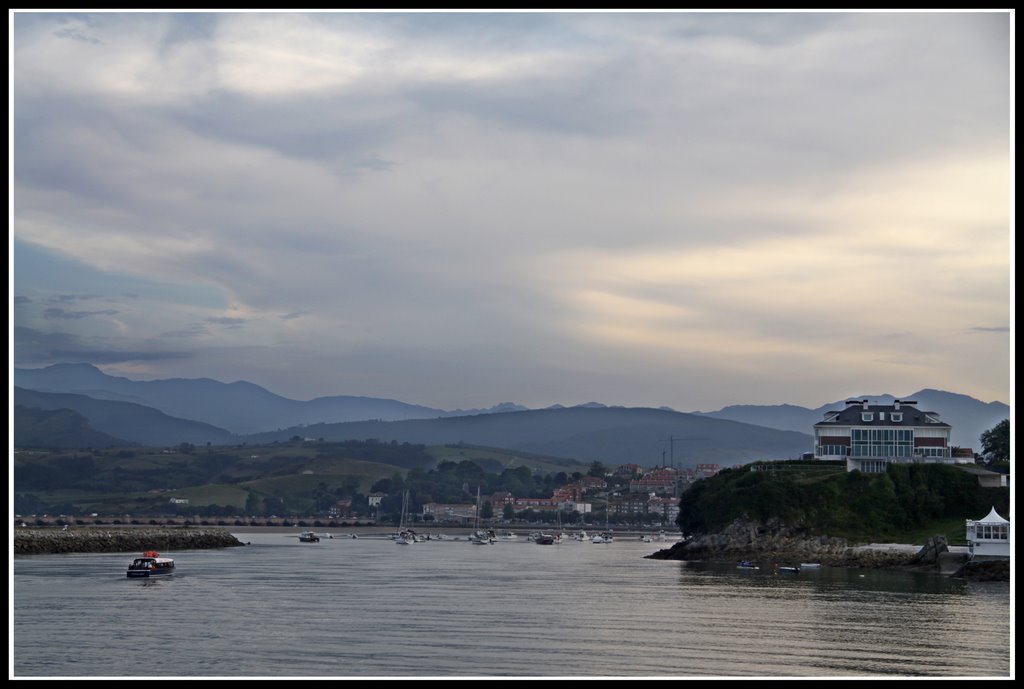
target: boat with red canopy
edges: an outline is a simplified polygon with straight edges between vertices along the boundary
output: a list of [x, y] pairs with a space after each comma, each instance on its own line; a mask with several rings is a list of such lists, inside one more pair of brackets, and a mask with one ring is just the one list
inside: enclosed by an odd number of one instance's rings
[[127, 577], [134, 578], [144, 577], [161, 576], [173, 574], [175, 566], [174, 559], [167, 557], [162, 557], [157, 551], [151, 550], [143, 553], [141, 557], [135, 558], [128, 568], [127, 573]]

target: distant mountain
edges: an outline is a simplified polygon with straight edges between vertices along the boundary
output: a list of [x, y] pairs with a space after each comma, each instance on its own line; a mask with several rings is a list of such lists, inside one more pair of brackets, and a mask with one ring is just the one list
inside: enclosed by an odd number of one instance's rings
[[[38, 427], [35, 434], [24, 435], [18, 431], [26, 429], [19, 417], [26, 413], [33, 414], [39, 410], [71, 410], [87, 420], [88, 426], [97, 431], [133, 443], [152, 446], [169, 446], [187, 443], [197, 445], [234, 443], [234, 436], [223, 429], [202, 423], [173, 417], [154, 409], [130, 402], [99, 400], [84, 395], [61, 393], [45, 393], [16, 387], [14, 389], [15, 419], [15, 432], [14, 443], [16, 447], [31, 446], [35, 439], [45, 440], [44, 445], [53, 445], [54, 438], [44, 437]], [[82, 446], [96, 445], [91, 441]]]
[[672, 463], [680, 467], [692, 467], [701, 463], [718, 463], [726, 466], [753, 461], [795, 458], [812, 449], [812, 436], [807, 433], [780, 430], [660, 409], [612, 407], [583, 405], [576, 407], [405, 421], [319, 424], [248, 436], [244, 440], [251, 443], [268, 443], [297, 435], [330, 441], [375, 439], [384, 442], [403, 442], [436, 445], [462, 443], [614, 465], [632, 463], [648, 466]]
[[16, 405], [14, 411], [14, 429], [15, 447], [74, 449], [91, 447], [98, 448], [114, 446], [122, 447], [133, 444], [127, 441], [96, 430], [89, 426], [88, 420], [79, 413], [69, 409], [60, 409], [46, 410]]
[[981, 452], [980, 436], [983, 432], [989, 430], [1001, 420], [1009, 418], [1009, 406], [999, 401], [986, 403], [965, 395], [931, 389], [923, 389], [913, 394], [897, 397], [889, 394], [855, 396], [813, 409], [790, 405], [739, 405], [729, 406], [714, 412], [693, 412], [698, 415], [714, 418], [731, 420], [783, 430], [791, 430], [813, 433], [813, 425], [822, 420], [826, 411], [844, 409], [847, 399], [868, 400], [872, 404], [891, 404], [895, 399], [915, 401], [920, 410], [937, 412], [941, 420], [952, 425], [951, 440], [953, 445], [971, 449], [975, 452]]
[[[380, 398], [334, 395], [305, 401], [287, 399], [249, 382], [224, 383], [207, 378], [137, 381], [107, 375], [90, 364], [59, 364], [40, 369], [14, 369], [14, 385], [26, 391], [80, 395], [88, 399], [134, 405], [126, 415], [79, 400], [70, 408], [80, 412], [94, 429], [130, 440], [155, 444], [153, 437], [168, 438], [179, 432], [211, 442], [232, 442], [233, 435], [260, 438], [318, 437], [361, 440], [369, 438], [438, 444], [463, 442], [578, 459], [656, 464], [670, 444], [677, 456], [696, 463], [733, 463], [758, 458], [784, 458], [812, 450], [813, 426], [830, 410], [844, 408], [846, 399], [812, 409], [791, 405], [735, 405], [712, 412], [683, 413], [668, 409], [625, 408], [590, 402], [570, 407], [557, 404], [537, 411], [507, 401], [487, 409], [449, 411]], [[898, 399], [917, 401], [919, 409], [935, 412], [952, 427], [952, 443], [979, 452], [981, 434], [1009, 416], [1009, 406], [1000, 402], [985, 403], [965, 395], [927, 389]], [[119, 415], [138, 420], [146, 407], [174, 419], [174, 423], [147, 416], [145, 432], [131, 428], [135, 422], [113, 421]], [[697, 421], [737, 422], [735, 439], [719, 426], [700, 426]], [[797, 434], [793, 436], [756, 437], [750, 427]], [[893, 402], [894, 395], [861, 395], [875, 404]], [[602, 428], [587, 424], [598, 417], [607, 424]], [[197, 422], [201, 427], [174, 426], [180, 422]], [[53, 409], [56, 401], [48, 399], [46, 409]], [[496, 416], [492, 423], [481, 417]], [[195, 441], [180, 439], [169, 444]], [[96, 421], [103, 415], [105, 427]]]
[[206, 378], [139, 381], [107, 375], [90, 364], [58, 364], [39, 369], [14, 369], [14, 384], [22, 388], [45, 392], [82, 394], [97, 399], [135, 403], [154, 408], [174, 417], [207, 423], [233, 433], [244, 434], [260, 432], [303, 424], [372, 420], [402, 420], [525, 409], [509, 403], [503, 403], [490, 410], [461, 410], [453, 412], [386, 399], [352, 396], [329, 396], [301, 402], [280, 396], [249, 382], [224, 383]]

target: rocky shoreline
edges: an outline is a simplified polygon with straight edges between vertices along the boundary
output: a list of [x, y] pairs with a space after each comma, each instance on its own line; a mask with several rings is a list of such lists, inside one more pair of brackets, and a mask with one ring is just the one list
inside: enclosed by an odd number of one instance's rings
[[116, 528], [92, 527], [63, 529], [29, 528], [16, 528], [14, 534], [14, 555], [116, 552], [141, 552], [147, 550], [170, 551], [222, 548], [245, 545], [226, 529], [183, 526], [179, 527], [134, 527]]
[[858, 545], [841, 538], [808, 535], [801, 530], [778, 523], [762, 523], [738, 520], [721, 532], [687, 538], [648, 556], [652, 559], [700, 561], [705, 560], [730, 561], [749, 560], [769, 565], [773, 563], [792, 565], [811, 562], [834, 567], [885, 569], [908, 569], [979, 581], [1009, 581], [1009, 562], [1004, 560], [984, 561], [969, 561], [966, 552], [951, 552], [944, 536], [932, 536], [923, 547], [890, 545]]

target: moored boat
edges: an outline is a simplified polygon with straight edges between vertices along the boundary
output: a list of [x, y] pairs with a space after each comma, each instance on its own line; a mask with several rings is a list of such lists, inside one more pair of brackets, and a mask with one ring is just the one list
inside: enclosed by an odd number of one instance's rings
[[738, 569], [759, 570], [759, 566], [757, 566], [754, 562], [747, 560], [742, 560], [737, 566]]
[[135, 558], [128, 568], [127, 573], [127, 577], [132, 578], [142, 578], [156, 576], [164, 576], [173, 574], [175, 566], [174, 559], [167, 557], [163, 557], [156, 551], [145, 551], [141, 557]]
[[300, 542], [314, 543], [319, 542], [320, 538], [312, 531], [303, 531], [298, 537]]

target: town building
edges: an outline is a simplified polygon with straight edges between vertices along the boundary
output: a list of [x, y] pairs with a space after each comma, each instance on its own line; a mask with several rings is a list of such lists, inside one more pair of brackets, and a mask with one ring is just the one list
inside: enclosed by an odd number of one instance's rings
[[814, 455], [816, 459], [828, 461], [845, 461], [847, 470], [880, 473], [885, 472], [890, 463], [974, 463], [973, 454], [968, 450], [954, 453], [950, 443], [951, 425], [939, 419], [937, 412], [919, 410], [914, 401], [896, 400], [890, 405], [875, 405], [866, 400], [847, 401], [844, 410], [826, 412], [823, 420], [814, 425]]
[[664, 524], [674, 524], [679, 516], [681, 498], [673, 497], [660, 497], [654, 496], [649, 499], [647, 509], [647, 513], [660, 514]]
[[673, 468], [664, 467], [651, 470], [629, 482], [629, 491], [633, 493], [645, 493], [674, 494], [680, 478], [680, 472]]
[[576, 482], [582, 487], [585, 492], [591, 492], [597, 490], [603, 490], [607, 488], [607, 482], [603, 479], [591, 476], [583, 476]]
[[697, 464], [696, 469], [697, 475], [704, 478], [709, 478], [715, 475], [721, 471], [721, 466], [716, 463], [705, 464]]
[[422, 510], [423, 517], [431, 516], [435, 521], [442, 522], [466, 523], [477, 518], [477, 508], [475, 503], [459, 504], [453, 504], [435, 503], [431, 502], [423, 505]]

